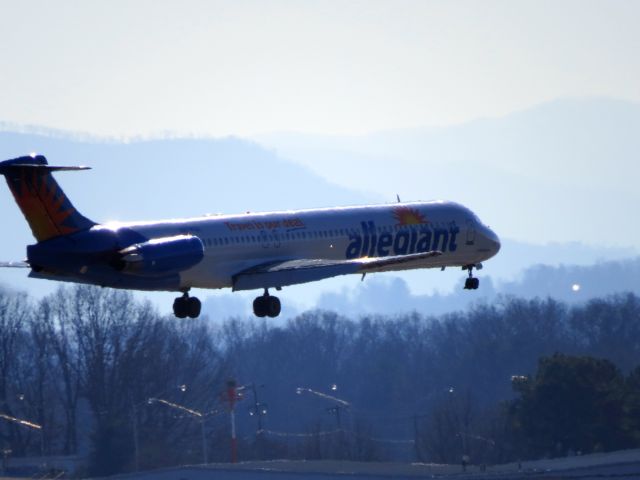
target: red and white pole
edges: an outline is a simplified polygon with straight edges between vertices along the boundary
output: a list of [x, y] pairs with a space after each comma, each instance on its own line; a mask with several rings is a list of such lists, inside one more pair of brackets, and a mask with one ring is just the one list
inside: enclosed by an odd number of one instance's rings
[[231, 463], [237, 463], [237, 441], [236, 436], [235, 413], [235, 403], [237, 399], [236, 384], [235, 380], [229, 380], [227, 383], [227, 399], [229, 403], [230, 418], [231, 426]]

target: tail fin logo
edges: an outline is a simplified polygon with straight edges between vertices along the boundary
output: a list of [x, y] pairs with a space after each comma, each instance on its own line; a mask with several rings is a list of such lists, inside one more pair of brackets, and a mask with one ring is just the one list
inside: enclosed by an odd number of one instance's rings
[[42, 155], [34, 158], [24, 156], [25, 162], [10, 164], [16, 161], [0, 162], [0, 167], [4, 166], [3, 173], [18, 205], [22, 211], [32, 230], [34, 237], [40, 242], [58, 236], [74, 233], [91, 227], [95, 224], [83, 216], [75, 209], [49, 171], [46, 161]]

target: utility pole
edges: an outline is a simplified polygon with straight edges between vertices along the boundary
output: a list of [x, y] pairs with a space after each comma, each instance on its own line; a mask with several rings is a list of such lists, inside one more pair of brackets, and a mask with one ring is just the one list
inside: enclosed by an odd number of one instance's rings
[[[267, 414], [267, 404], [259, 402], [257, 389], [255, 384], [251, 384], [254, 402], [249, 414], [252, 416], [257, 416], [258, 429], [257, 429], [256, 434], [257, 438], [259, 436], [263, 429], [262, 417]], [[259, 387], [263, 387], [265, 385], [259, 385]]]
[[140, 471], [139, 470], [139, 442], [138, 421], [137, 408], [135, 403], [131, 392], [129, 392], [129, 402], [131, 406], [131, 414], [132, 430], [134, 446], [134, 467], [136, 472]]
[[342, 430], [341, 419], [341, 411], [344, 407], [340, 405], [335, 405], [335, 406], [327, 408], [327, 412], [335, 414], [337, 428], [338, 430]]
[[[263, 459], [263, 416], [267, 414], [267, 404], [259, 402], [257, 387], [253, 382], [250, 386], [253, 394], [253, 405], [250, 407], [249, 412], [250, 416], [257, 416], [256, 442], [255, 443], [256, 451], [258, 458]], [[264, 387], [264, 385], [258, 385], [258, 387]]]
[[345, 433], [342, 428], [341, 415], [341, 410], [345, 408], [345, 407], [339, 404], [337, 404], [332, 407], [327, 408], [327, 412], [335, 414], [336, 423], [337, 429], [337, 433], [338, 447], [336, 453], [336, 458], [345, 458], [344, 456], [346, 452], [346, 442]]
[[132, 411], [132, 422], [134, 442], [134, 451], [135, 467], [135, 471], [138, 472], [139, 470], [139, 443], [138, 424], [137, 409], [135, 404], [131, 399]]
[[202, 445], [203, 456], [203, 460], [205, 465], [208, 463], [207, 444], [206, 444], [205, 423], [205, 417], [203, 416], [200, 421], [201, 425]]

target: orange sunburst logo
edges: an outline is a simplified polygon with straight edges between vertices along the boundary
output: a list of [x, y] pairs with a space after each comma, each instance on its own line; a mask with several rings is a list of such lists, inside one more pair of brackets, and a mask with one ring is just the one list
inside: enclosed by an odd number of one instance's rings
[[424, 224], [428, 223], [428, 221], [423, 214], [422, 214], [417, 210], [406, 207], [399, 207], [394, 209], [394, 217], [397, 221], [399, 226], [412, 225], [417, 225]]

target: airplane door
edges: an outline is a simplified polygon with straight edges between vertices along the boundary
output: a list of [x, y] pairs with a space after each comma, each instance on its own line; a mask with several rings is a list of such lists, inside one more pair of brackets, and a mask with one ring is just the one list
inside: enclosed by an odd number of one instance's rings
[[466, 232], [466, 245], [474, 245], [475, 243], [476, 232], [475, 227], [475, 223], [472, 219], [468, 219], [466, 223], [467, 227]]

